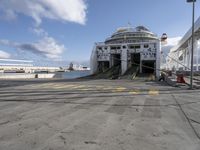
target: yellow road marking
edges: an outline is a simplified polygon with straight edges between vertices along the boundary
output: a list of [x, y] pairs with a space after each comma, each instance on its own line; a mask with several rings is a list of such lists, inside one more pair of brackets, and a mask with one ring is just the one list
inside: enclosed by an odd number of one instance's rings
[[119, 87], [117, 88], [115, 88], [117, 89], [112, 91], [114, 92], [122, 92], [127, 89], [124, 87]]
[[44, 84], [36, 85], [33, 87], [40, 88], [51, 88], [55, 86], [58, 86], [58, 84], [52, 83], [42, 83]]
[[149, 95], [159, 95], [159, 91], [155, 89], [150, 89], [149, 91]]
[[105, 90], [111, 90], [115, 88], [113, 87], [106, 87], [101, 89]]
[[68, 87], [76, 86], [78, 85], [72, 84], [68, 84], [70, 85], [65, 85], [63, 86]]
[[77, 85], [79, 86], [70, 87], [73, 89], [77, 89], [87, 87], [84, 85]]
[[63, 84], [59, 84], [53, 83], [55, 84], [51, 83], [43, 83], [45, 84], [35, 85], [30, 85], [30, 87], [36, 88], [40, 88], [47, 89], [45, 88], [56, 89], [71, 88], [75, 86], [78, 86], [76, 85], [71, 84], [67, 85]]
[[133, 90], [129, 92], [129, 94], [133, 94], [136, 95], [140, 94], [140, 91], [138, 90]]
[[56, 86], [51, 86], [51, 88], [56, 89], [62, 89], [67, 88], [71, 88], [77, 85], [54, 85]]
[[56, 89], [61, 89], [66, 88], [61, 85], [59, 86], [53, 86], [49, 88]]
[[80, 89], [78, 90], [85, 91], [89, 91], [90, 89], [84, 88], [85, 89]]
[[104, 86], [94, 86], [99, 89], [104, 88]]
[[155, 80], [155, 76], [152, 74], [150, 74], [148, 80], [150, 81]]
[[62, 85], [63, 88], [70, 88], [78, 85]]

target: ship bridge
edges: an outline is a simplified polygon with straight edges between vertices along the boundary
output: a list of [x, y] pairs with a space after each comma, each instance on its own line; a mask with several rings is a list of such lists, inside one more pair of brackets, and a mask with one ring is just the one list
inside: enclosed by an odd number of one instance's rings
[[157, 35], [151, 32], [150, 30], [143, 26], [139, 26], [135, 28], [129, 27], [124, 27], [118, 28], [116, 32], [112, 34], [112, 36], [106, 39], [105, 42], [107, 44], [124, 43], [142, 42], [148, 42], [150, 40], [154, 40], [158, 39]]

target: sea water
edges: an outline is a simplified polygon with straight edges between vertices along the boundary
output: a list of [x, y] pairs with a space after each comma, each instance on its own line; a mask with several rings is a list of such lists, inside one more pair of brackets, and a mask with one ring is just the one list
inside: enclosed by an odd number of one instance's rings
[[90, 71], [88, 70], [84, 70], [82, 71], [75, 71], [65, 72], [61, 72], [57, 73], [57, 77], [59, 78], [68, 79], [74, 79], [86, 76], [90, 75]]

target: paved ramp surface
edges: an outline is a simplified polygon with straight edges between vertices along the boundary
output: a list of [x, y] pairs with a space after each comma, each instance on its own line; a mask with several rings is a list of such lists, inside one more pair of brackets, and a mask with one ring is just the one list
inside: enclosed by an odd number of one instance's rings
[[37, 80], [31, 81], [1, 81], [0, 94], [0, 150], [200, 150], [200, 140], [198, 136], [200, 135], [200, 95], [198, 90], [190, 91], [183, 89], [171, 87], [153, 82], [144, 82], [125, 80], [59, 80], [57, 81]]

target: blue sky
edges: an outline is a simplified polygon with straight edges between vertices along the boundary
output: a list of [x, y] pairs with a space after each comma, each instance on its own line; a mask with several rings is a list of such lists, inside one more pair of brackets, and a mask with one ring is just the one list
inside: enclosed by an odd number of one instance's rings
[[[109, 36], [119, 27], [126, 26], [130, 23], [134, 27], [139, 25], [143, 25], [147, 27], [156, 34], [160, 36], [165, 32], [167, 33], [169, 37], [176, 37], [183, 36], [191, 25], [192, 5], [187, 3], [186, 0], [56, 0], [19, 0], [0, 0], [0, 11], [0, 58], [23, 59], [33, 60], [38, 65], [64, 65], [71, 61], [82, 62], [86, 62], [89, 60], [93, 45], [96, 42], [104, 41]], [[200, 0], [197, 0], [196, 5], [196, 20], [200, 15]]]

